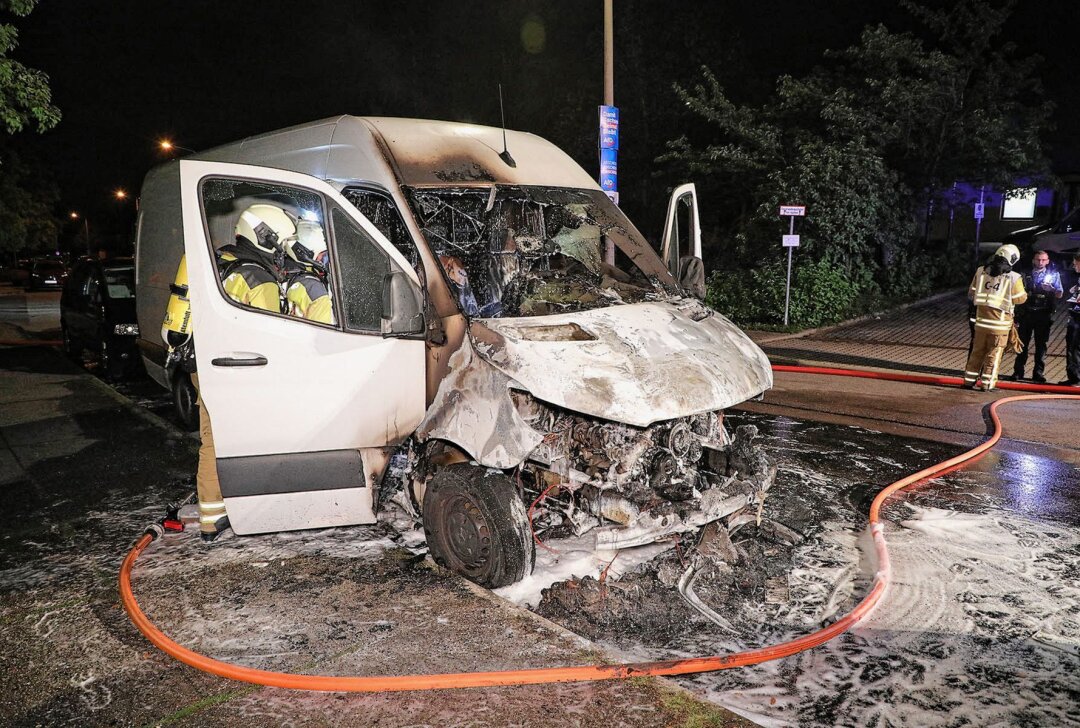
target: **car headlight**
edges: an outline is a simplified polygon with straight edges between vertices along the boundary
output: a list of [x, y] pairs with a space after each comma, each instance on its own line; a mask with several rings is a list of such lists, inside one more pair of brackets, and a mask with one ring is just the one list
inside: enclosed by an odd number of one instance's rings
[[139, 333], [139, 328], [137, 324], [129, 323], [125, 324], [116, 324], [114, 328], [114, 334], [119, 335], [128, 335], [137, 336]]

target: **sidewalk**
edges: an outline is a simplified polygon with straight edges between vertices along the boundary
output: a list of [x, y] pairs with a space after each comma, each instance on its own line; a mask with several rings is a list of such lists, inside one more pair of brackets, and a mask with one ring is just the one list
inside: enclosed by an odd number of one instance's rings
[[[611, 682], [372, 695], [296, 692], [237, 683], [198, 672], [160, 653], [133, 628], [119, 604], [116, 582], [120, 561], [147, 523], [162, 516], [164, 505], [191, 492], [197, 450], [188, 438], [50, 350], [42, 347], [0, 347], [0, 482], [7, 496], [8, 512], [0, 546], [0, 725], [319, 725], [752, 726], [667, 681], [650, 679]], [[219, 658], [259, 668], [322, 674], [387, 674], [510, 669], [616, 661], [598, 647], [414, 557], [403, 540], [386, 527], [359, 527], [239, 538], [229, 534], [206, 546], [192, 532], [167, 536], [149, 546], [132, 578], [136, 595], [151, 620], [185, 646]]]
[[[759, 401], [742, 403], [736, 409], [830, 423], [856, 425], [896, 435], [971, 446], [983, 440], [987, 431], [986, 403], [1013, 393], [998, 389], [994, 393], [884, 381], [777, 372], [774, 387]], [[773, 363], [846, 367], [939, 375], [960, 376], [966, 363], [968, 338], [966, 293], [961, 290], [935, 296], [896, 311], [799, 334], [750, 331], [750, 335], [763, 349]], [[1062, 425], [1075, 418], [1076, 403], [1065, 399], [1013, 405], [1004, 430], [1013, 448], [1080, 465], [1080, 440], [1072, 429]], [[1064, 316], [1059, 314], [1052, 330], [1045, 375], [1052, 384], [1064, 378]], [[1000, 371], [1011, 374], [1014, 355], [1004, 356]]]
[[[803, 334], [750, 333], [775, 364], [810, 364], [895, 370], [923, 374], [962, 376], [967, 357], [969, 338], [966, 291], [958, 290], [951, 293], [935, 296], [900, 310]], [[1066, 317], [1059, 312], [1051, 332], [1044, 375], [1051, 384], [1066, 378], [1064, 357]], [[1011, 374], [1015, 355], [1008, 353], [1002, 359], [1000, 370], [1001, 374]], [[1026, 373], [1030, 378], [1033, 364], [1033, 354], [1028, 359]]]

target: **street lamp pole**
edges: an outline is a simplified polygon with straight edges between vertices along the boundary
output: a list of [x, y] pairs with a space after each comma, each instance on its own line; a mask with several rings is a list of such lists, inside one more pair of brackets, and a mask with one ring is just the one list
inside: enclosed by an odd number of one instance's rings
[[604, 0], [604, 104], [608, 106], [614, 106], [613, 59], [613, 0]]
[[[614, 62], [613, 39], [613, 0], [604, 0], [604, 103], [600, 110], [600, 181], [602, 189], [618, 205], [617, 178], [618, 134], [618, 111], [614, 106], [614, 91], [613, 70]], [[613, 241], [605, 235], [604, 261], [610, 265], [615, 264], [615, 250]]]
[[88, 255], [93, 255], [90, 246], [90, 239], [88, 219], [85, 215], [81, 215], [73, 210], [68, 217], [74, 220], [79, 220], [81, 218], [84, 224], [84, 232]]

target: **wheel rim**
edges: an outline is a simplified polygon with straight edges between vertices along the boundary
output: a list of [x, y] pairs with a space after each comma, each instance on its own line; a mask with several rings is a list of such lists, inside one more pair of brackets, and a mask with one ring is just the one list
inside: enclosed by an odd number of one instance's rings
[[479, 571], [490, 561], [492, 546], [492, 535], [489, 525], [477, 506], [469, 499], [460, 495], [454, 497], [447, 505], [445, 515], [445, 534], [449, 550], [462, 564], [464, 568], [470, 571]]

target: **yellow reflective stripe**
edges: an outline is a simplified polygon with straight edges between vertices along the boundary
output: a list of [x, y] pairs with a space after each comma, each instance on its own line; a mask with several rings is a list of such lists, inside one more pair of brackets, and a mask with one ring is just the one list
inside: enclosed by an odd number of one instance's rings
[[296, 282], [288, 287], [286, 294], [287, 300], [295, 306], [302, 316], [306, 317], [306, 313], [312, 301], [306, 287], [300, 282]]
[[334, 323], [333, 318], [333, 308], [331, 299], [329, 295], [321, 296], [310, 304], [304, 317], [310, 320], [330, 324]]

